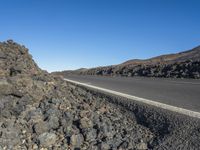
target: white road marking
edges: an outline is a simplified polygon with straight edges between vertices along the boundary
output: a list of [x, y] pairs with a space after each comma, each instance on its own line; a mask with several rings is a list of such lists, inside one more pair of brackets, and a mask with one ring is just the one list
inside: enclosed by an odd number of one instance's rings
[[[196, 85], [200, 85], [200, 82], [196, 82], [195, 84], [195, 82], [185, 81], [177, 81], [167, 80], [163, 80], [161, 81], [166, 82], [178, 84], [189, 84]], [[153, 80], [145, 80], [145, 82], [151, 81], [150, 82], [155, 81]], [[135, 79], [133, 80], [139, 81], [143, 80], [141, 79]], [[159, 82], [159, 80], [154, 80], [157, 82]], [[195, 81], [195, 80], [194, 79], [194, 81]], [[198, 81], [199, 81], [199, 80], [198, 79]]]
[[189, 84], [196, 85], [200, 85], [200, 83], [188, 82], [180, 81], [182, 82], [174, 81], [167, 81], [169, 82], [179, 84]]
[[93, 83], [89, 82], [84, 83], [90, 85]]
[[147, 99], [131, 95], [119, 92], [112, 90], [107, 89], [95, 86], [84, 83], [83, 83], [76, 81], [68, 79], [65, 78], [64, 80], [75, 84], [80, 85], [101, 91], [112, 94], [122, 97], [123, 97], [136, 101], [144, 103], [150, 105], [158, 107], [164, 109], [168, 110], [182, 114], [192, 117], [199, 118], [200, 120], [200, 112], [197, 112], [182, 108], [166, 104], [162, 103]]

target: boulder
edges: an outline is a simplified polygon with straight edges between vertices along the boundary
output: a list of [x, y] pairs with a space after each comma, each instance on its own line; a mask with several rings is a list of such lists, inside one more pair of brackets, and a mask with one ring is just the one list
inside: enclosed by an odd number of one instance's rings
[[6, 79], [0, 79], [0, 94], [7, 95], [11, 93], [12, 91], [12, 85], [9, 83], [8, 82]]
[[55, 129], [59, 128], [59, 118], [57, 116], [53, 115], [51, 116], [49, 116], [47, 122], [46, 123], [48, 124], [48, 128], [51, 129]]
[[38, 139], [40, 144], [40, 146], [44, 147], [48, 147], [54, 144], [55, 144], [55, 143], [57, 139], [57, 135], [54, 133], [44, 132], [46, 133], [44, 133], [40, 135], [39, 135]]
[[75, 148], [80, 148], [84, 140], [83, 136], [80, 134], [73, 134], [70, 139], [70, 144]]
[[88, 119], [90, 118], [85, 117], [81, 119], [80, 120], [80, 127], [83, 129], [89, 128], [93, 127], [93, 123], [92, 120]]
[[33, 127], [33, 131], [39, 135], [48, 131], [49, 127], [48, 129], [47, 123], [43, 121], [38, 121], [40, 122], [35, 123]]

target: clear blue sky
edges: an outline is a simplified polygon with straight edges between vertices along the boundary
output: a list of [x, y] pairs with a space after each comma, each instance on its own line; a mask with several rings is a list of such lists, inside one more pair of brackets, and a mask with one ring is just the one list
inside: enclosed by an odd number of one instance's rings
[[115, 64], [120, 63], [129, 59], [141, 58], [142, 59], [166, 53], [173, 53], [192, 48], [196, 46], [200, 45], [200, 0], [0, 0], [0, 41], [4, 41], [8, 39], [12, 39], [28, 47], [35, 60], [41, 68], [50, 71], [71, 69], [75, 69], [83, 67], [91, 67]]

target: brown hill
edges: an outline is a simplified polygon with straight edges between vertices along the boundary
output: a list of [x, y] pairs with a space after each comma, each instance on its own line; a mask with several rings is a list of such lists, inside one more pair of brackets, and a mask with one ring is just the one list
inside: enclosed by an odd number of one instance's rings
[[196, 47], [191, 50], [186, 51], [174, 54], [163, 55], [159, 56], [144, 60], [140, 60], [134, 59], [136, 60], [130, 60], [123, 63], [120, 65], [133, 65], [144, 64], [148, 65], [147, 64], [151, 65], [162, 64], [170, 64], [180, 62], [184, 62], [188, 60], [190, 60], [195, 61], [200, 60], [200, 46]]
[[174, 54], [164, 55], [159, 56], [152, 58], [144, 60], [134, 59], [135, 60], [130, 60], [118, 65], [107, 66], [103, 67], [91, 68], [92, 69], [69, 71], [58, 72], [55, 74], [57, 74], [65, 76], [69, 74], [88, 75], [94, 75], [115, 76], [136, 76], [157, 77], [178, 78], [200, 78], [200, 46], [197, 47], [190, 50]]

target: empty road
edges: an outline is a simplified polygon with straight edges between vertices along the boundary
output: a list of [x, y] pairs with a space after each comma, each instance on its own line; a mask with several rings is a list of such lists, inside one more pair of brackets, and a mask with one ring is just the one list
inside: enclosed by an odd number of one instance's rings
[[170, 79], [152, 78], [134, 77], [130, 78], [124, 77], [112, 77], [90, 76], [86, 76], [71, 75], [64, 77], [67, 79], [80, 82], [99, 87], [131, 95], [139, 97], [166, 104], [186, 109], [198, 112], [200, 112], [200, 80], [184, 79]]

